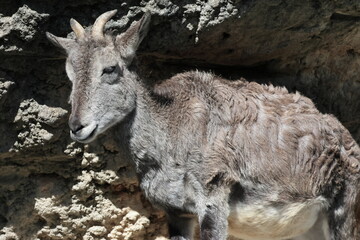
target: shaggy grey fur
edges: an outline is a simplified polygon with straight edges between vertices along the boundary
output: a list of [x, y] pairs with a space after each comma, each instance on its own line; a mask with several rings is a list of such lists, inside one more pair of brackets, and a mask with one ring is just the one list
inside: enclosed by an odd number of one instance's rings
[[49, 40], [67, 52], [66, 71], [73, 84], [71, 96], [72, 112], [69, 122], [72, 138], [83, 143], [92, 141], [98, 135], [117, 123], [124, 127], [123, 138], [135, 163], [141, 186], [147, 198], [154, 204], [167, 212], [169, 221], [169, 228], [172, 239], [192, 239], [194, 218], [199, 219], [201, 239], [225, 240], [229, 233], [247, 239], [283, 239], [288, 238], [309, 239], [316, 234], [321, 234], [323, 239], [342, 240], [360, 239], [359, 230], [360, 211], [359, 204], [359, 187], [360, 149], [349, 133], [335, 117], [320, 113], [309, 99], [297, 93], [292, 95], [284, 88], [263, 85], [243, 80], [229, 81], [207, 73], [195, 71], [179, 74], [156, 86], [152, 91], [148, 91], [134, 72], [129, 68], [138, 46], [148, 30], [150, 15], [146, 13], [139, 22], [134, 22], [126, 32], [118, 36], [102, 35], [103, 25], [116, 11], [104, 13], [96, 22], [92, 33], [84, 32], [81, 26], [72, 19], [72, 27], [79, 38], [75, 40], [57, 37], [47, 32]]

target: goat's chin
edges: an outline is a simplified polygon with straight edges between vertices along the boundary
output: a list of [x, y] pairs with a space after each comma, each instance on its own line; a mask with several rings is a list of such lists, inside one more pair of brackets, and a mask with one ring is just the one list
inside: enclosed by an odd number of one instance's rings
[[121, 121], [122, 120], [111, 120], [113, 121], [109, 121], [106, 123], [102, 123], [100, 122], [98, 126], [98, 128], [96, 134], [98, 135], [102, 134], [106, 132], [111, 128]]
[[128, 120], [128, 116], [130, 115], [131, 111], [116, 115], [111, 115], [106, 117], [106, 116], [99, 120], [97, 125], [97, 129], [96, 133], [97, 135], [102, 134], [109, 130], [109, 129], [122, 122]]

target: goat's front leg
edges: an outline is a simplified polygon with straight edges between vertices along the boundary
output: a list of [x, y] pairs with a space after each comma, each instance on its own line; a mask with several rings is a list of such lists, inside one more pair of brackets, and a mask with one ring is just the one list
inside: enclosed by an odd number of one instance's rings
[[200, 227], [200, 234], [201, 240], [227, 240], [227, 231], [228, 223], [227, 219], [228, 215], [228, 207], [224, 206], [221, 204], [210, 204], [210, 203], [205, 206], [204, 213], [199, 217]]
[[189, 240], [193, 239], [194, 222], [194, 218], [178, 215], [180, 214], [171, 213], [167, 213], [169, 229], [170, 239], [173, 240]]

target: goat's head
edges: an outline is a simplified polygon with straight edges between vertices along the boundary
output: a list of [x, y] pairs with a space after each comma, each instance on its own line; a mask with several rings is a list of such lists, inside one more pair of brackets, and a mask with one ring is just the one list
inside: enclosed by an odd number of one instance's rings
[[96, 19], [91, 32], [87, 32], [76, 20], [71, 19], [70, 24], [75, 34], [76, 40], [72, 39], [57, 37], [49, 33], [46, 33], [48, 39], [55, 45], [63, 49], [67, 53], [66, 70], [68, 76], [72, 83], [72, 91], [70, 96], [70, 100], [72, 107], [72, 112], [69, 120], [70, 132], [71, 137], [75, 140], [86, 143], [95, 139], [97, 135], [103, 132], [110, 127], [121, 120], [135, 108], [136, 103], [136, 92], [135, 87], [136, 75], [129, 71], [128, 68], [140, 43], [147, 32], [150, 20], [150, 14], [146, 13], [139, 21], [133, 23], [127, 31], [115, 37], [104, 34], [104, 26], [109, 19], [116, 14], [116, 10], [105, 12]]

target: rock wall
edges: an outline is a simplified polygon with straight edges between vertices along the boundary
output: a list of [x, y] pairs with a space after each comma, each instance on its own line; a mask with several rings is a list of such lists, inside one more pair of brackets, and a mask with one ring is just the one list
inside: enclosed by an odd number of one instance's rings
[[64, 0], [60, 1], [31, 0], [27, 1], [0, 1], [0, 240], [23, 239], [166, 239], [167, 234], [164, 214], [150, 205], [141, 194], [131, 162], [116, 139], [116, 132], [121, 131], [118, 126], [91, 145], [83, 145], [73, 142], [69, 137], [67, 123], [69, 112], [68, 98], [70, 86], [64, 71], [64, 57], [45, 38], [45, 30], [60, 36], [72, 35], [68, 20], [73, 17], [86, 27], [91, 26], [97, 16], [108, 10], [119, 9], [118, 14], [105, 26], [115, 33], [121, 32], [146, 10], [153, 13], [151, 28], [139, 51], [138, 61], [142, 76], [151, 84], [179, 72], [191, 69], [209, 70], [233, 80], [243, 75], [248, 80], [287, 86], [290, 91], [299, 91], [313, 99], [320, 111], [335, 114], [351, 132], [356, 140], [360, 142], [360, 12], [360, 2], [352, 0], [329, 1], [323, 0], [295, 1], [267, 0], [219, 0], [175, 1], [157, 0], [144, 1]]

